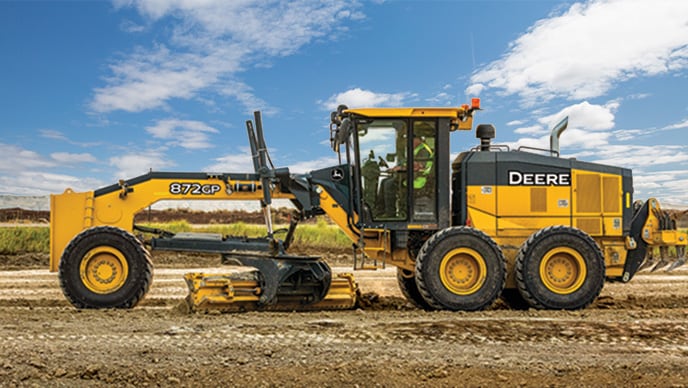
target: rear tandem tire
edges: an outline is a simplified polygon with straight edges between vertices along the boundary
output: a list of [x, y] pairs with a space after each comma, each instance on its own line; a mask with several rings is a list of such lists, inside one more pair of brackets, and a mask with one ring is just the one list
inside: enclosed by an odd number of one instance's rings
[[434, 310], [434, 308], [428, 304], [422, 296], [418, 288], [414, 274], [414, 272], [408, 271], [397, 267], [397, 279], [400, 290], [409, 303], [410, 303], [417, 308], [429, 311]]
[[539, 309], [563, 309], [570, 310], [581, 309], [592, 303], [601, 292], [605, 277], [605, 266], [603, 254], [595, 241], [586, 233], [578, 229], [566, 226], [553, 226], [544, 228], [530, 236], [522, 245], [516, 257], [516, 279], [519, 291], [525, 300], [532, 306]]
[[505, 288], [502, 293], [500, 298], [504, 304], [513, 310], [528, 310], [531, 306], [522, 296], [517, 288]]
[[506, 262], [502, 251], [492, 238], [477, 229], [462, 226], [448, 228], [438, 232], [425, 242], [416, 259], [416, 281], [419, 291], [426, 302], [433, 308], [457, 311], [462, 310], [467, 311], [480, 310], [491, 306], [504, 289], [506, 278]]
[[85, 230], [72, 239], [62, 254], [59, 266], [60, 285], [66, 298], [77, 308], [132, 308], [146, 295], [152, 280], [152, 265], [149, 254], [141, 242], [133, 235], [126, 230], [109, 226], [99, 226]]

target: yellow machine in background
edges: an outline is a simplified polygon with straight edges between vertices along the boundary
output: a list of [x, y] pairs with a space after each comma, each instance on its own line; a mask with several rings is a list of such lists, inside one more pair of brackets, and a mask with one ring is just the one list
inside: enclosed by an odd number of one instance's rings
[[[65, 297], [78, 308], [132, 308], [146, 295], [152, 279], [151, 250], [217, 253], [223, 261], [256, 269], [248, 274], [186, 274], [190, 292], [187, 300], [193, 310], [295, 310], [352, 308], [356, 303], [357, 287], [352, 274], [334, 275], [322, 258], [287, 254], [299, 220], [326, 214], [353, 241], [355, 269], [396, 265], [400, 289], [411, 303], [423, 309], [474, 310], [488, 308], [500, 295], [546, 309], [580, 309], [595, 301], [606, 279], [627, 282], [644, 266], [673, 268], [684, 263], [687, 239], [654, 199], [634, 203], [631, 170], [559, 157], [558, 138], [568, 123], [564, 121], [553, 130], [550, 150], [511, 149], [490, 144], [496, 130], [490, 125], [479, 125], [475, 131], [481, 145], [450, 160], [449, 136], [455, 130], [472, 130], [473, 113], [480, 108], [477, 98], [471, 104], [453, 108], [391, 108], [349, 109], [343, 106], [332, 113], [330, 129], [331, 145], [340, 158], [339, 165], [294, 175], [286, 168], [276, 168], [269, 162], [259, 113], [246, 125], [254, 163], [253, 173], [193, 173], [153, 172], [90, 192], [77, 193], [67, 189], [63, 194], [51, 196], [51, 271], [58, 271]], [[173, 199], [194, 200], [260, 200], [266, 220], [266, 237], [260, 238], [191, 233], [175, 234], [134, 224], [134, 215], [157, 201]], [[290, 199], [296, 210], [284, 239], [277, 239], [271, 225], [270, 209], [273, 198]]]

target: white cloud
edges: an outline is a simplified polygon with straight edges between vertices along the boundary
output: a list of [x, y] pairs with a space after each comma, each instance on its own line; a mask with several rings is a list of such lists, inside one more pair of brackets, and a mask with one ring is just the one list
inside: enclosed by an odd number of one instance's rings
[[648, 133], [648, 130], [636, 129], [622, 129], [620, 130], [613, 131], [613, 135], [617, 140], [621, 141], [625, 141], [632, 140], [638, 137]]
[[242, 82], [236, 81], [229, 81], [220, 89], [220, 93], [227, 96], [233, 97], [243, 105], [245, 109], [245, 113], [249, 113], [251, 114], [256, 110], [260, 110], [262, 114], [269, 116], [277, 113], [277, 109], [272, 107], [266, 102], [254, 94], [251, 87]]
[[68, 165], [72, 164], [89, 163], [94, 163], [98, 160], [94, 156], [88, 153], [78, 153], [58, 152], [50, 154], [52, 159], [59, 163]]
[[[82, 163], [96, 163], [96, 159], [93, 155], [86, 153], [77, 153], [57, 152], [50, 154], [49, 158], [43, 156], [37, 152], [10, 145], [0, 143], [0, 154], [11, 156], [0, 159], [0, 193], [14, 195], [43, 195], [51, 193], [62, 193], [65, 188], [70, 187], [78, 191], [91, 190], [102, 185], [102, 181], [97, 179], [77, 177], [64, 174], [59, 174], [48, 172], [59, 168], [61, 172], [65, 166]], [[47, 131], [47, 135], [61, 136], [58, 132]]]
[[[204, 168], [204, 171], [212, 172], [247, 173], [252, 173], [254, 170], [251, 153], [249, 147], [239, 147], [237, 151], [222, 157], [215, 159], [216, 162]], [[314, 160], [300, 161], [286, 165], [282, 165], [275, 161], [277, 167], [288, 167], [291, 173], [305, 173], [328, 166], [333, 166], [338, 164], [337, 156], [326, 156]], [[276, 150], [269, 149], [270, 154], [275, 154]]]
[[540, 125], [533, 125], [531, 126], [515, 128], [514, 133], [521, 134], [526, 134], [535, 135], [545, 133], [548, 131]]
[[608, 145], [596, 149], [596, 158], [593, 162], [630, 168], [641, 168], [649, 166], [669, 165], [670, 164], [688, 161], [688, 148], [684, 146], [667, 145], [657, 146], [623, 145]]
[[631, 140], [642, 137], [650, 137], [654, 136], [658, 132], [668, 131], [680, 129], [688, 128], [688, 119], [672, 124], [659, 128], [635, 129], [624, 129], [618, 130], [613, 132], [613, 134], [618, 140], [622, 141], [626, 141]]
[[120, 25], [120, 29], [123, 31], [130, 33], [137, 33], [145, 31], [146, 27], [138, 24], [137, 24], [130, 20], [124, 20]]
[[627, 96], [628, 99], [634, 100], [638, 100], [647, 98], [651, 96], [651, 94], [647, 93], [635, 93], [637, 94], [632, 94]]
[[320, 102], [323, 107], [328, 110], [334, 110], [341, 104], [347, 105], [350, 108], [373, 107], [396, 106], [403, 106], [405, 100], [413, 96], [413, 94], [407, 93], [379, 93], [358, 88], [354, 88], [331, 96], [325, 102]]
[[95, 188], [103, 186], [103, 182], [99, 180], [90, 178], [82, 178], [66, 175], [35, 171], [22, 171], [10, 176], [4, 175], [0, 175], [0, 186], [5, 190], [11, 188], [11, 191], [4, 192], [0, 190], [3, 194], [20, 195], [46, 195], [52, 193], [62, 193], [68, 187], [78, 192], [81, 191], [93, 190]]
[[426, 99], [429, 103], [434, 105], [441, 106], [447, 106], [452, 105], [452, 104], [455, 100], [452, 95], [446, 92], [440, 92], [431, 97]]
[[573, 149], [594, 149], [608, 145], [611, 132], [589, 131], [578, 128], [569, 128], [560, 136], [560, 147], [562, 150]]
[[0, 143], [0, 155], [4, 155], [8, 157], [0, 158], [0, 171], [7, 172], [17, 172], [36, 169], [37, 168], [46, 168], [55, 166], [55, 162], [47, 159], [34, 151], [28, 150], [12, 145]]
[[306, 173], [314, 170], [319, 169], [330, 166], [334, 166], [338, 164], [338, 160], [336, 156], [326, 156], [315, 160], [303, 161], [292, 164], [289, 167], [290, 172], [295, 173]]
[[[360, 19], [359, 6], [356, 1], [332, 0], [319, 2], [307, 1], [248, 0], [240, 1], [210, 0], [197, 1], [175, 0], [168, 1], [150, 0], [114, 0], [115, 7], [135, 7], [140, 14], [154, 22], [167, 17], [174, 23], [167, 42], [151, 49], [139, 48], [129, 55], [111, 65], [112, 76], [106, 78], [106, 86], [95, 89], [90, 106], [95, 112], [107, 112], [117, 110], [136, 112], [165, 106], [168, 101], [175, 98], [188, 99], [195, 97], [201, 91], [216, 88], [226, 82], [230, 84], [237, 73], [258, 63], [265, 63], [269, 58], [290, 55], [316, 39], [336, 39], [347, 21]], [[233, 95], [246, 104], [247, 94]]]
[[239, 151], [227, 155], [219, 158], [216, 158], [214, 163], [204, 168], [205, 171], [212, 172], [235, 172], [246, 173], [254, 171], [253, 161], [250, 149], [249, 147], [239, 147]]
[[41, 137], [45, 138], [64, 142], [82, 147], [93, 147], [101, 144], [101, 142], [80, 142], [74, 141], [70, 139], [61, 132], [56, 130], [50, 129], [43, 129], [38, 131]]
[[583, 102], [569, 106], [554, 114], [543, 117], [537, 120], [542, 124], [551, 129], [567, 115], [569, 119], [569, 128], [583, 129], [587, 131], [593, 131], [608, 130], [614, 127], [614, 113], [620, 104], [616, 100], [605, 105], [599, 105], [591, 104], [584, 100]]
[[473, 96], [477, 97], [480, 96], [481, 92], [486, 89], [485, 85], [481, 83], [475, 83], [471, 85], [470, 85], [466, 88], [465, 93], [468, 96]]
[[[566, 130], [561, 136], [559, 144], [562, 153], [571, 150], [576, 150], [580, 149], [587, 150], [596, 150], [607, 145], [610, 134], [607, 132], [589, 132], [574, 128]], [[536, 148], [542, 150], [550, 150], [550, 135], [548, 134], [535, 138], [522, 138], [513, 143], [507, 143], [511, 149], [517, 149], [520, 147], [527, 147]], [[578, 157], [578, 154], [572, 156]]]
[[688, 119], [685, 120], [681, 122], [666, 126], [667, 127], [665, 127], [661, 129], [666, 130], [679, 129], [688, 128]]
[[39, 130], [40, 135], [45, 138], [62, 141], [69, 141], [67, 137], [61, 132], [56, 130], [48, 129], [41, 129], [43, 130]]
[[174, 145], [189, 149], [199, 149], [210, 148], [214, 146], [209, 138], [208, 133], [218, 133], [218, 130], [200, 121], [172, 119], [159, 120], [155, 125], [146, 128], [146, 131], [156, 138], [170, 140], [172, 145]]
[[483, 86], [499, 89], [506, 95], [517, 94], [527, 101], [548, 100], [555, 97], [564, 97], [572, 99], [584, 99], [603, 95], [619, 82], [641, 76], [649, 76], [678, 71], [688, 67], [688, 2], [681, 0], [670, 0], [650, 2], [641, 0], [593, 0], [583, 3], [575, 3], [566, 11], [536, 22], [528, 31], [513, 42], [505, 55], [474, 73], [467, 91], [482, 90]]
[[[543, 135], [537, 138], [522, 138], [511, 144], [512, 147], [526, 146], [531, 147], [549, 149], [550, 145], [549, 133], [563, 118], [568, 117], [568, 127], [562, 134], [560, 138], [560, 149], [564, 150], [577, 149], [593, 149], [609, 144], [609, 139], [613, 133], [609, 131], [614, 127], [615, 112], [619, 105], [615, 100], [603, 105], [591, 104], [585, 101], [580, 103], [568, 106], [553, 114], [541, 117], [537, 119], [538, 124], [517, 128], [513, 131], [518, 134], [535, 136]], [[516, 124], [522, 121], [515, 121]]]
[[550, 145], [549, 142], [549, 136], [542, 136], [537, 138], [523, 138], [519, 139], [515, 142], [509, 142], [505, 144], [509, 146], [509, 148], [513, 150], [517, 150], [522, 147], [535, 148], [535, 149], [548, 150]]
[[129, 179], [147, 173], [151, 170], [163, 170], [174, 165], [174, 163], [166, 159], [160, 151], [156, 150], [147, 150], [139, 153], [131, 153], [120, 156], [113, 157], [109, 159], [109, 164], [117, 169], [114, 179]]
[[688, 170], [673, 170], [671, 171], [664, 171], [640, 172], [634, 173], [634, 188], [636, 192], [634, 195], [636, 199], [645, 199], [651, 196], [657, 197], [660, 201], [662, 208], [688, 208], [688, 191], [684, 188], [688, 186]]
[[[91, 103], [91, 108], [97, 112], [106, 112], [116, 110], [122, 110], [136, 112], [164, 106], [167, 100], [173, 98], [181, 98], [188, 99], [194, 96], [198, 90], [212, 84], [217, 81], [217, 71], [205, 71], [203, 62], [204, 57], [195, 53], [179, 54], [173, 53], [163, 45], [154, 50], [138, 49], [126, 59], [110, 66], [113, 76], [107, 78], [108, 86], [95, 89], [95, 95]], [[234, 56], [227, 56], [225, 66], [225, 71], [236, 70], [239, 66]]]

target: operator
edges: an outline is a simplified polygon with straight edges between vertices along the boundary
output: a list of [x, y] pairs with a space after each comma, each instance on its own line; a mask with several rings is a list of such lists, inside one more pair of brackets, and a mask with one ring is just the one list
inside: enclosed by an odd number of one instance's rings
[[414, 148], [413, 152], [414, 160], [414, 182], [413, 180], [414, 189], [422, 189], [425, 187], [433, 165], [433, 149], [426, 143], [422, 137], [414, 137]]
[[[413, 187], [417, 190], [424, 188], [426, 184], [432, 168], [434, 154], [432, 148], [426, 143], [422, 137], [418, 136], [413, 138], [413, 168], [414, 174]], [[396, 204], [402, 185], [399, 185], [398, 174], [394, 174], [382, 180], [381, 187], [381, 194], [384, 204], [384, 208], [383, 218], [396, 218]], [[406, 162], [400, 164], [387, 170], [391, 173], [402, 173], [406, 171]], [[405, 180], [401, 180], [404, 182], [405, 187]]]

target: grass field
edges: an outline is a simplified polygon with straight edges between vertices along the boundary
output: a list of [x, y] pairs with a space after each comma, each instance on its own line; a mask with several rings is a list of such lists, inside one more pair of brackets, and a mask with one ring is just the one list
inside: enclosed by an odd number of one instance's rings
[[15, 227], [8, 227], [0, 228], [0, 254], [36, 253], [49, 253], [49, 226], [17, 226]]
[[[49, 253], [49, 226], [14, 226], [12, 227], [0, 227], [0, 254], [8, 255], [24, 253]], [[294, 238], [293, 246], [303, 247], [315, 249], [321, 248], [326, 249], [347, 249], [351, 247], [351, 242], [339, 228], [321, 219], [317, 224], [304, 224], [297, 227]], [[166, 223], [145, 223], [140, 225], [166, 230], [173, 233], [188, 232], [213, 233], [236, 236], [259, 237], [267, 235], [265, 225], [248, 224], [241, 222], [229, 224], [193, 225], [185, 221], [175, 221]], [[286, 236], [287, 225], [275, 225], [275, 231], [283, 230], [275, 234], [282, 239]], [[667, 254], [674, 256], [677, 251], [671, 246]], [[660, 255], [659, 249], [655, 248], [655, 257]]]
[[[0, 254], [39, 253], [49, 253], [49, 226], [14, 226], [10, 227], [0, 228]], [[338, 248], [345, 249], [351, 247], [351, 242], [338, 227], [329, 224], [323, 220], [315, 224], [304, 224], [296, 228], [293, 245], [312, 248]], [[266, 236], [266, 229], [264, 225], [259, 225], [240, 223], [196, 226], [184, 221], [177, 221], [168, 223], [141, 224], [145, 226], [152, 227], [169, 231], [174, 233], [185, 232], [217, 233], [227, 235], [254, 237]], [[279, 232], [276, 237], [284, 239], [286, 232]], [[287, 225], [276, 225], [274, 229], [285, 229]]]

